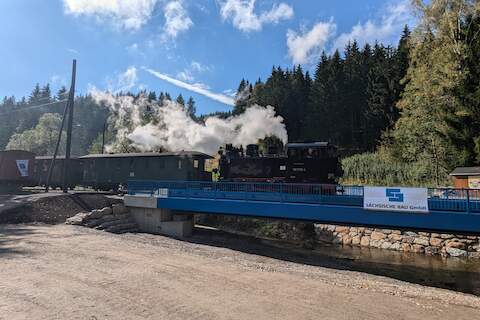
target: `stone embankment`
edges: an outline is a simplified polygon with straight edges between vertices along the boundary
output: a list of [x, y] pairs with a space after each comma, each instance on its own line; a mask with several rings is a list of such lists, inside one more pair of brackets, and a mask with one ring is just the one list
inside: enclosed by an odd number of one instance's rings
[[480, 259], [480, 237], [476, 236], [469, 236], [450, 234], [444, 234], [424, 232], [416, 232], [373, 228], [340, 226], [320, 224], [315, 224], [316, 241], [348, 246], [369, 247], [408, 252], [422, 253], [430, 255], [436, 255], [475, 258]]
[[83, 226], [113, 233], [119, 233], [136, 232], [138, 231], [138, 227], [128, 209], [123, 205], [119, 204], [115, 204], [111, 207], [105, 207], [102, 209], [97, 209], [90, 212], [82, 212], [66, 220], [66, 224]]

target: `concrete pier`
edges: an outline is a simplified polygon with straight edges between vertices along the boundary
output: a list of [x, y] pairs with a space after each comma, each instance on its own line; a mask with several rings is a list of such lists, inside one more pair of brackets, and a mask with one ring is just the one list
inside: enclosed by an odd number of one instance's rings
[[125, 206], [127, 206], [139, 227], [139, 230], [147, 233], [167, 235], [177, 237], [188, 237], [192, 234], [194, 223], [194, 214], [192, 213], [176, 211], [162, 208], [157, 208], [157, 198], [149, 195], [125, 195], [124, 200]]

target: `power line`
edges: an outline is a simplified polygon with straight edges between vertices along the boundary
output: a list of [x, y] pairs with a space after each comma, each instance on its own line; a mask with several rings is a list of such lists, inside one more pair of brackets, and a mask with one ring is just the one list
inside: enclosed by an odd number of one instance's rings
[[62, 103], [68, 101], [68, 99], [64, 99], [66, 100], [61, 100], [43, 104], [39, 105], [30, 106], [26, 107], [21, 107], [11, 111], [5, 112], [0, 113], [0, 116], [3, 115], [14, 113], [36, 108], [39, 108], [51, 105]]

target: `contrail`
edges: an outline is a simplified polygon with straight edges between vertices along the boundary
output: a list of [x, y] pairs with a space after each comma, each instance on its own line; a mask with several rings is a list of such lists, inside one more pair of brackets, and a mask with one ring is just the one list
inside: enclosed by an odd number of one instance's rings
[[178, 87], [191, 91], [209, 98], [227, 105], [233, 106], [235, 103], [234, 99], [228, 96], [219, 93], [215, 93], [208, 90], [208, 89], [204, 88], [197, 84], [190, 84], [173, 78], [167, 75], [145, 67], [141, 67], [146, 71], [151, 74], [160, 79], [170, 83]]

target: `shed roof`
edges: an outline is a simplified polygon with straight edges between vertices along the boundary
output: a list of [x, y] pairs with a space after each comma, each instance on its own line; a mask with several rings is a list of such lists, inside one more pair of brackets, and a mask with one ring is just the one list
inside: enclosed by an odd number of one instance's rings
[[478, 167], [460, 167], [454, 168], [456, 169], [449, 174], [452, 176], [465, 176], [476, 175], [480, 175], [480, 166], [476, 166]]
[[104, 158], [120, 158], [141, 157], [167, 157], [171, 156], [178, 157], [193, 157], [212, 158], [212, 157], [204, 153], [199, 152], [195, 151], [181, 151], [179, 152], [175, 152], [153, 153], [127, 153], [105, 154], [94, 154], [86, 155], [79, 158], [81, 159]]

